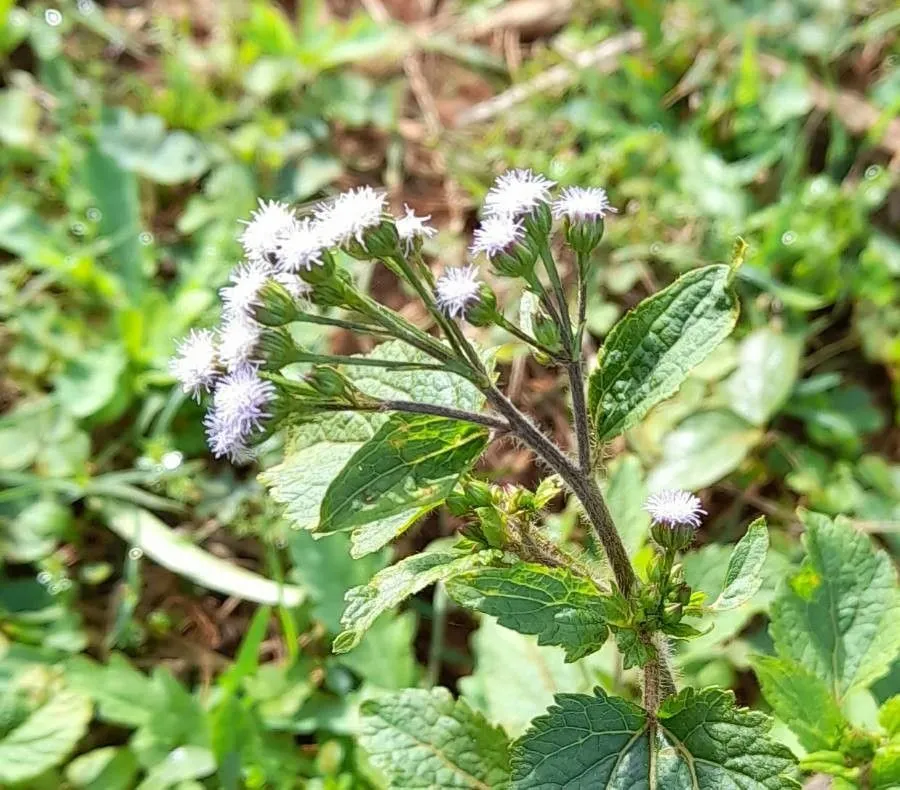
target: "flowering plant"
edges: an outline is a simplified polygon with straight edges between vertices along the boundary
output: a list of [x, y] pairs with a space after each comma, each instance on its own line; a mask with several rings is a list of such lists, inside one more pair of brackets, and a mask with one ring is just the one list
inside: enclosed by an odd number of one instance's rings
[[[466, 522], [456, 544], [407, 557], [350, 591], [335, 652], [351, 651], [378, 616], [427, 586], [440, 581], [458, 604], [497, 618], [502, 625], [564, 649], [568, 661], [581, 660], [614, 639], [625, 669], [638, 668], [642, 678], [642, 705], [595, 690], [594, 695], [566, 694], [515, 743], [447, 692], [406, 690], [364, 704], [363, 746], [394, 787], [548, 787], [794, 788], [792, 753], [769, 737], [766, 717], [737, 707], [731, 694], [715, 688], [678, 690], [671, 664], [671, 643], [702, 636], [704, 616], [743, 605], [758, 591], [769, 538], [762, 518], [751, 524], [724, 571], [724, 590], [713, 603], [686, 583], [679, 556], [689, 549], [705, 511], [698, 497], [683, 491], [659, 491], [646, 501], [655, 553], [637, 572], [604, 497], [598, 461], [603, 447], [677, 389], [689, 373], [732, 331], [739, 309], [731, 284], [738, 261], [695, 269], [635, 307], [611, 330], [588, 378], [582, 349], [589, 287], [607, 217], [615, 212], [602, 188], [568, 188], [553, 196], [554, 183], [526, 169], [501, 175], [486, 197], [482, 222], [474, 232], [473, 261], [483, 257], [496, 277], [518, 279], [527, 294], [518, 323], [508, 318], [475, 262], [434, 275], [422, 256], [423, 241], [435, 231], [409, 208], [399, 220], [386, 214], [385, 198], [367, 186], [342, 194], [301, 219], [280, 202], [261, 203], [240, 237], [247, 256], [222, 292], [223, 322], [217, 331], [196, 330], [182, 342], [171, 368], [187, 394], [210, 396], [206, 425], [211, 451], [242, 464], [277, 433], [285, 436], [283, 461], [261, 475], [296, 526], [321, 534], [350, 531], [354, 558], [380, 549], [441, 503]], [[539, 428], [499, 389], [489, 354], [470, 341], [465, 325], [501, 328], [528, 346], [538, 362], [565, 371], [571, 399], [576, 451], [572, 458]], [[341, 256], [380, 261], [419, 296], [440, 335], [428, 333], [362, 291], [340, 262]], [[489, 441], [510, 436], [529, 448], [552, 473], [535, 490], [486, 484], [471, 472]], [[339, 327], [382, 341], [370, 355], [338, 356], [315, 353], [298, 345], [291, 328], [300, 322]], [[552, 536], [543, 524], [542, 511], [562, 489], [575, 496], [590, 530], [588, 551]], [[566, 289], [562, 257], [573, 260], [574, 289]]]

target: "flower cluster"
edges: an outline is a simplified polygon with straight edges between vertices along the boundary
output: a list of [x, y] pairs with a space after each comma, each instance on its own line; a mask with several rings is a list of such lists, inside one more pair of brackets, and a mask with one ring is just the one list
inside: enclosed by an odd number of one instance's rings
[[[427, 216], [419, 216], [406, 205], [402, 217], [387, 216], [385, 195], [366, 186], [352, 189], [314, 207], [310, 215], [301, 217], [283, 202], [261, 200], [238, 236], [245, 258], [231, 273], [228, 284], [221, 289], [222, 322], [215, 330], [192, 331], [179, 345], [169, 368], [186, 393], [199, 400], [203, 392], [212, 395], [205, 424], [212, 452], [239, 462], [251, 456], [251, 448], [265, 432], [265, 421], [273, 412], [278, 391], [264, 370], [277, 370], [290, 355], [290, 335], [283, 330], [274, 330], [297, 318], [297, 303], [306, 298], [323, 307], [340, 307], [356, 312], [368, 303], [353, 290], [352, 277], [336, 269], [332, 249], [339, 248], [360, 259], [379, 258], [407, 276], [422, 276], [433, 290], [432, 304], [450, 319], [466, 319], [476, 327], [502, 321], [493, 292], [480, 279], [476, 263], [446, 269], [435, 282], [418, 256], [422, 241], [436, 234]], [[521, 274], [535, 262], [534, 238], [542, 233], [545, 245], [555, 216], [568, 228], [594, 226], [613, 210], [602, 189], [566, 189], [554, 200], [553, 182], [529, 170], [512, 170], [499, 177], [486, 196], [484, 220], [474, 233], [471, 254], [484, 254], [500, 274]]]
[[644, 508], [652, 518], [651, 535], [656, 544], [663, 549], [676, 551], [686, 549], [693, 541], [695, 529], [701, 525], [701, 516], [706, 514], [698, 497], [684, 490], [673, 489], [661, 491], [652, 495], [646, 500]]

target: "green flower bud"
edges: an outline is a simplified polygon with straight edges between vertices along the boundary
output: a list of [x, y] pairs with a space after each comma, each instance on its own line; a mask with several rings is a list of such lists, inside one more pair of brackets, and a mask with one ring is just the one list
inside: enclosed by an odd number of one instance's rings
[[585, 261], [600, 243], [606, 226], [602, 217], [589, 217], [584, 219], [565, 219], [563, 225], [566, 242], [573, 250], [583, 256]]
[[295, 320], [299, 313], [295, 300], [283, 285], [270, 279], [260, 289], [258, 295], [259, 303], [253, 311], [253, 317], [260, 324], [270, 327], [280, 327]]
[[313, 265], [307, 268], [300, 268], [298, 273], [301, 279], [308, 284], [313, 286], [330, 281], [335, 275], [336, 269], [336, 265], [332, 254], [327, 250], [322, 250], [320, 254], [321, 265]]
[[485, 282], [479, 285], [477, 298], [466, 308], [465, 317], [470, 324], [476, 327], [485, 327], [495, 324], [498, 316], [496, 308], [496, 297], [492, 289]]
[[258, 349], [264, 361], [263, 370], [279, 370], [297, 360], [295, 355], [298, 350], [289, 332], [283, 328], [272, 328], [262, 331], [258, 344]]
[[651, 536], [653, 540], [661, 549], [668, 550], [681, 551], [689, 547], [693, 541], [695, 529], [689, 524], [670, 524], [656, 522], [651, 525]]
[[358, 391], [354, 384], [334, 367], [326, 365], [317, 365], [305, 378], [305, 382], [318, 394], [330, 400], [338, 400], [348, 402], [355, 402]]
[[522, 220], [527, 236], [537, 244], [543, 244], [547, 243], [552, 227], [552, 217], [550, 205], [545, 202], [539, 202], [533, 209], [522, 217]]
[[554, 352], [560, 351], [562, 347], [560, 330], [555, 321], [545, 314], [539, 313], [533, 317], [533, 324], [535, 339], [542, 345]]

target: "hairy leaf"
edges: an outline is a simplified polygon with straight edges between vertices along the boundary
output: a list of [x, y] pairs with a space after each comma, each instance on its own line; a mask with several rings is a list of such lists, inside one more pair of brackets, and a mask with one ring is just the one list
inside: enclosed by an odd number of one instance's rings
[[820, 514], [804, 513], [806, 558], [798, 571], [783, 583], [771, 607], [771, 631], [778, 653], [793, 660], [826, 682], [833, 695], [840, 701], [854, 688], [864, 688], [886, 673], [900, 649], [900, 610], [894, 565], [884, 551], [876, 550], [868, 536], [855, 531], [847, 521], [840, 518], [834, 521]]
[[802, 745], [809, 751], [834, 749], [838, 747], [841, 735], [848, 725], [830, 690], [824, 681], [790, 660], [767, 656], [758, 656], [753, 659], [752, 664], [761, 686], [764, 697], [778, 717], [785, 722], [798, 737]]
[[563, 694], [556, 696], [556, 705], [532, 723], [532, 728], [511, 747], [513, 790], [595, 790], [599, 788], [681, 790], [721, 790], [728, 787], [743, 790], [783, 790], [800, 787], [790, 776], [795, 762], [788, 749], [767, 737], [771, 721], [761, 713], [736, 707], [732, 693], [712, 688], [701, 690], [687, 689], [663, 703], [654, 722], [643, 709], [623, 699], [609, 696], [597, 687], [593, 695]]
[[[275, 501], [285, 505], [285, 514], [297, 528], [325, 533], [319, 522], [320, 510], [326, 491], [351, 458], [390, 419], [386, 414], [345, 413], [322, 415], [316, 421], [298, 426], [291, 430], [283, 461], [260, 475]], [[483, 396], [475, 387], [459, 376], [441, 371], [424, 370], [400, 371], [366, 367], [347, 367], [343, 371], [362, 392], [377, 398], [405, 400], [477, 411], [483, 402]], [[432, 507], [415, 505], [406, 510], [370, 523], [351, 532], [351, 555], [360, 557], [379, 549], [406, 530]], [[378, 346], [371, 355], [383, 359], [400, 362], [426, 362], [431, 360], [423, 353], [399, 341], [389, 341]]]
[[368, 584], [351, 589], [346, 596], [347, 606], [341, 621], [345, 630], [335, 638], [332, 649], [337, 653], [347, 652], [357, 645], [366, 631], [381, 613], [397, 605], [410, 596], [429, 585], [491, 562], [500, 556], [498, 551], [487, 550], [472, 554], [461, 554], [454, 552], [426, 552], [408, 557], [376, 574]]
[[539, 645], [558, 645], [565, 649], [567, 662], [575, 661], [601, 648], [608, 634], [604, 616], [604, 600], [594, 584], [561, 568], [550, 568], [541, 565], [521, 563], [513, 567], [483, 568], [453, 577], [447, 588], [449, 593], [459, 604], [498, 618], [500, 624], [524, 634], [537, 635]]
[[422, 508], [437, 504], [445, 499], [462, 473], [474, 463], [483, 451], [489, 435], [487, 430], [479, 426], [429, 415], [395, 414], [372, 438], [355, 453], [331, 483], [322, 502], [320, 514], [320, 530], [337, 531], [377, 521], [404, 513], [415, 507]]
[[762, 572], [766, 559], [769, 543], [769, 538], [765, 518], [761, 517], [750, 524], [746, 533], [734, 548], [728, 563], [723, 590], [710, 608], [720, 611], [737, 608], [750, 600], [760, 589], [763, 579]]
[[410, 788], [451, 790], [455, 788], [471, 788], [477, 790], [497, 790], [508, 786], [509, 769], [508, 742], [502, 729], [491, 726], [482, 715], [472, 710], [464, 700], [455, 700], [445, 688], [436, 688], [429, 690], [410, 689], [369, 700], [362, 704], [360, 742], [372, 761], [387, 777], [391, 788]]
[[0, 783], [18, 783], [32, 778], [61, 763], [87, 731], [87, 725], [91, 718], [92, 706], [87, 696], [71, 690], [65, 690], [58, 693], [33, 713], [22, 723], [0, 739]]
[[713, 265], [690, 271], [663, 290], [643, 301], [614, 326], [601, 349], [598, 366], [589, 381], [589, 402], [599, 441], [608, 441], [637, 423], [650, 408], [676, 391], [693, 367], [700, 363], [733, 329], [739, 310], [737, 300], [729, 284], [731, 269], [726, 265]]

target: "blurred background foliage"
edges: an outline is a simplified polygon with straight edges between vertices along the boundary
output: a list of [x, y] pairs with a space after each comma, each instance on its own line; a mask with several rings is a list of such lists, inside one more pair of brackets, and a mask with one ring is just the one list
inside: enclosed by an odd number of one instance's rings
[[[217, 291], [238, 259], [237, 228], [260, 196], [302, 203], [361, 182], [386, 187], [396, 211], [405, 203], [432, 216], [441, 233], [426, 249], [444, 264], [461, 261], [479, 201], [494, 175], [509, 166], [530, 166], [563, 184], [604, 185], [621, 213], [610, 221], [588, 320], [594, 348], [625, 310], [684, 270], [728, 258], [738, 235], [748, 243], [740, 278], [743, 312], [738, 331], [666, 402], [608, 450], [604, 471], [609, 499], [639, 566], [648, 523], [639, 508], [647, 491], [671, 485], [700, 491], [710, 515], [686, 568], [690, 583], [708, 592], [743, 524], [762, 511], [774, 529], [767, 581], [750, 608], [718, 615], [715, 629], [677, 657], [685, 678], [733, 687], [743, 703], [762, 705], [746, 657], [767, 644], [765, 610], [775, 585], [798, 553], [796, 506], [846, 515], [892, 550], [900, 552], [900, 432], [900, 192], [900, 10], [886, 0], [674, 0], [512, 0], [297, 0], [16, 3], [0, 0], [0, 262], [0, 785], [33, 788], [344, 788], [385, 786], [353, 742], [359, 701], [374, 690], [440, 682], [453, 687], [516, 735], [554, 693], [602, 686], [627, 696], [636, 688], [612, 648], [569, 666], [558, 650], [453, 609], [441, 589], [427, 589], [406, 611], [380, 621], [356, 652], [330, 656], [345, 593], [391, 560], [388, 551], [351, 562], [343, 536], [317, 541], [288, 527], [249, 470], [213, 462], [205, 449], [199, 407], [179, 394], [165, 368], [177, 337], [216, 320]], [[514, 399], [567, 444], [564, 392], [556, 376], [509, 343], [501, 347], [502, 374]], [[540, 476], [527, 453], [506, 445], [492, 447], [484, 472], [501, 481], [531, 484]], [[400, 555], [452, 534], [456, 522], [439, 512], [399, 544]], [[548, 522], [561, 539], [586, 543], [571, 504], [557, 498]], [[865, 725], [878, 701], [900, 690], [900, 672], [853, 700], [854, 716]], [[387, 272], [358, 269], [387, 302], [403, 308], [408, 297]], [[310, 345], [364, 351], [357, 337], [310, 334]], [[519, 297], [500, 282], [509, 310]], [[412, 302], [407, 315], [426, 321]]]

